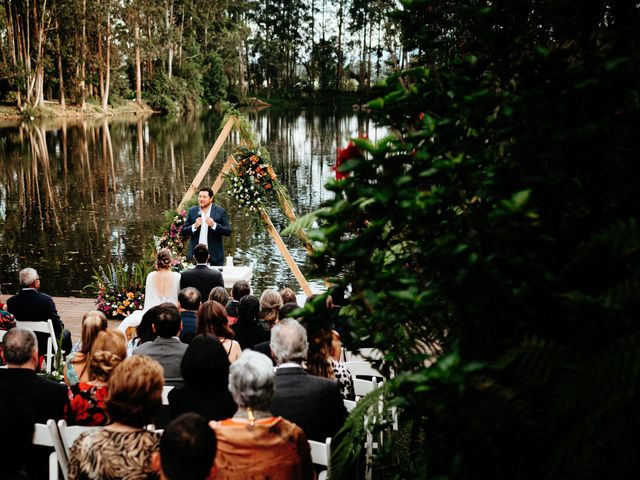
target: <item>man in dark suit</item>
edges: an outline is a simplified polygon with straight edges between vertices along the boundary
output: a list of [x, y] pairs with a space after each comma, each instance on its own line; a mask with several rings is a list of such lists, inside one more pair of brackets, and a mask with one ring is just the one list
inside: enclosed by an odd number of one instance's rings
[[272, 328], [270, 345], [277, 364], [276, 377], [276, 391], [272, 401], [270, 410], [274, 415], [283, 417], [300, 426], [310, 440], [324, 441], [328, 437], [333, 437], [342, 426], [347, 416], [347, 412], [340, 394], [339, 386], [336, 381], [310, 375], [300, 366], [308, 350], [306, 331], [296, 320], [288, 318], [279, 322]]
[[198, 196], [198, 206], [191, 207], [182, 230], [182, 235], [186, 238], [192, 238], [189, 245], [188, 258], [191, 259], [195, 248], [197, 244], [202, 243], [207, 245], [212, 265], [223, 265], [224, 261], [224, 254], [222, 236], [230, 236], [231, 230], [226, 211], [221, 207], [213, 204], [213, 191], [208, 186], [200, 189]]
[[208, 250], [206, 244], [199, 244], [194, 248], [193, 255], [197, 263], [195, 267], [187, 269], [181, 272], [180, 287], [182, 289], [189, 287], [195, 288], [199, 291], [201, 301], [207, 301], [210, 293], [212, 289], [218, 286], [224, 287], [224, 282], [221, 272], [215, 268], [209, 267], [207, 263], [209, 256]]
[[[72, 347], [71, 336], [68, 330], [64, 329], [64, 325], [57, 312], [56, 306], [53, 300], [50, 296], [38, 291], [40, 287], [41, 283], [39, 276], [36, 270], [32, 268], [25, 268], [19, 272], [19, 280], [21, 288], [20, 292], [7, 300], [7, 308], [10, 313], [14, 315], [16, 321], [22, 321], [45, 322], [49, 319], [51, 319], [57, 338], [54, 340], [57, 341], [60, 335], [63, 331], [62, 348], [64, 352], [69, 353]], [[39, 351], [44, 354], [46, 350], [47, 335], [42, 334], [38, 336], [38, 343]]]
[[152, 327], [154, 331], [158, 336], [153, 342], [146, 342], [133, 350], [133, 355], [146, 355], [159, 362], [162, 366], [164, 370], [165, 385], [170, 386], [183, 386], [184, 382], [180, 369], [182, 358], [188, 346], [179, 340], [178, 335], [180, 331], [181, 323], [180, 315], [176, 306], [171, 303], [164, 303], [155, 308], [155, 318], [152, 319]]
[[201, 299], [200, 294], [196, 288], [188, 287], [180, 290], [178, 296], [179, 310], [181, 318], [182, 326], [179, 338], [184, 344], [190, 344], [196, 333], [197, 325], [197, 319], [196, 314], [201, 304]]
[[[58, 420], [64, 418], [64, 412], [67, 401], [67, 388], [65, 384], [57, 383], [41, 377], [36, 374], [39, 358], [36, 335], [31, 330], [15, 327], [7, 332], [2, 341], [2, 354], [8, 368], [0, 370], [0, 391], [9, 392], [20, 401], [26, 415], [31, 423], [45, 423], [49, 419]], [[48, 464], [48, 457], [52, 450], [51, 448], [34, 446], [27, 453], [29, 460], [27, 464], [27, 470], [31, 478], [47, 478]], [[10, 412], [2, 412], [3, 416]], [[10, 438], [4, 440], [11, 442]]]

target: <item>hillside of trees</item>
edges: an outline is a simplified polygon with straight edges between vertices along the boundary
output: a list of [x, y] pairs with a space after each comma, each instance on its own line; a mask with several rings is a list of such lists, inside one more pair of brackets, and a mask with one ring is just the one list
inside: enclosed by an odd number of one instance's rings
[[301, 97], [327, 92], [357, 91], [365, 94], [374, 81], [405, 65], [408, 55], [400, 43], [397, 25], [387, 14], [397, 5], [393, 0], [272, 0], [265, 1], [144, 0], [1, 0], [0, 19], [0, 103], [17, 105], [22, 112], [30, 112], [50, 101], [65, 105], [74, 104], [84, 108], [88, 101], [107, 109], [129, 98], [167, 112], [193, 108], [203, 103], [211, 105], [221, 99], [240, 100], [249, 95]]

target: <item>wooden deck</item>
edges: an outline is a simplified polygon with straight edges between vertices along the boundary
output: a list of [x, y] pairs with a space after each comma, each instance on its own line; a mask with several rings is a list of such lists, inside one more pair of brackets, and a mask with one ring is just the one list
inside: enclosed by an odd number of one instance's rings
[[[67, 329], [71, 332], [73, 343], [80, 339], [81, 329], [81, 322], [83, 314], [90, 310], [95, 310], [95, 300], [90, 298], [60, 297], [53, 297], [58, 312]], [[113, 328], [118, 326], [121, 321], [109, 320], [109, 327]], [[0, 302], [4, 303], [11, 295], [0, 295]]]

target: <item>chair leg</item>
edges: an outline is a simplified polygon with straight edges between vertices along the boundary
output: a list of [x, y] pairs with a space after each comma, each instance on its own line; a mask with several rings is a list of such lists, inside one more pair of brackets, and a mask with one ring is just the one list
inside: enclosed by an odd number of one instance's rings
[[58, 480], [58, 461], [57, 456], [55, 452], [52, 452], [49, 457], [49, 479], [52, 480]]

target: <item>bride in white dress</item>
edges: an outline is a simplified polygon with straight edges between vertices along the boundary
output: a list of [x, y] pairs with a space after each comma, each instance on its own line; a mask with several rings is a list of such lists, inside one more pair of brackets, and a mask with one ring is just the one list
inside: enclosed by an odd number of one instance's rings
[[180, 274], [176, 272], [171, 272], [172, 262], [172, 257], [169, 249], [164, 248], [157, 252], [156, 271], [149, 273], [146, 279], [144, 309], [135, 311], [123, 320], [117, 328], [126, 334], [128, 329], [132, 327], [136, 327], [140, 324], [142, 317], [147, 310], [162, 303], [171, 302], [177, 306], [178, 302], [178, 294], [180, 287]]

